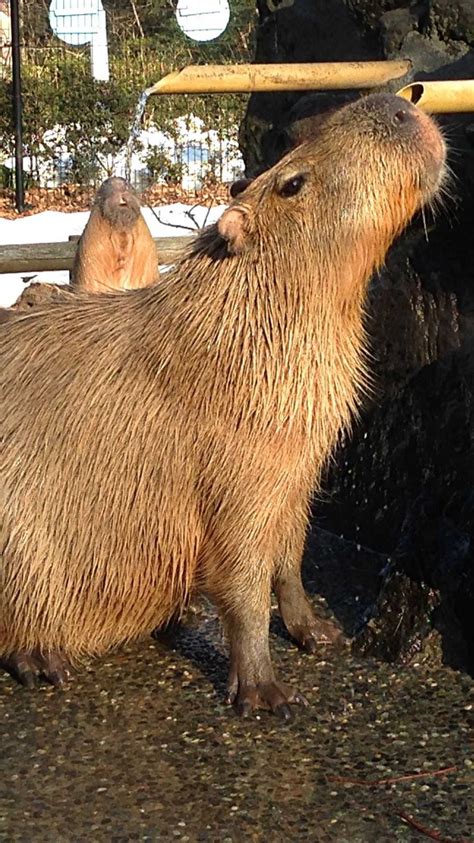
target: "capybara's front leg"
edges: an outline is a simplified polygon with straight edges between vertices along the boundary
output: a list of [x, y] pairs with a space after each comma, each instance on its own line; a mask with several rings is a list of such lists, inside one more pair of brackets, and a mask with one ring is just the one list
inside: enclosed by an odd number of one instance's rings
[[302, 524], [295, 527], [287, 540], [283, 554], [275, 572], [273, 586], [278, 602], [281, 615], [287, 631], [302, 649], [309, 653], [314, 653], [322, 645], [332, 645], [341, 638], [341, 629], [337, 624], [330, 620], [318, 616], [314, 611], [306, 595], [301, 577], [301, 564], [305, 539], [306, 525]]
[[234, 704], [238, 713], [246, 717], [255, 709], [269, 709], [286, 719], [291, 719], [290, 704], [308, 705], [303, 695], [280, 682], [276, 679], [270, 655], [269, 642], [270, 601], [271, 579], [263, 565], [257, 565], [252, 570], [253, 576], [244, 580], [237, 576], [231, 584], [226, 577], [228, 595], [224, 600], [217, 598], [223, 611], [223, 617], [230, 644], [230, 666], [226, 701], [230, 704]]
[[71, 673], [70, 666], [66, 658], [58, 652], [54, 651], [43, 653], [39, 649], [32, 652], [18, 651], [5, 658], [0, 659], [1, 666], [23, 685], [31, 689], [38, 687], [42, 677], [55, 687], [63, 687], [67, 682]]

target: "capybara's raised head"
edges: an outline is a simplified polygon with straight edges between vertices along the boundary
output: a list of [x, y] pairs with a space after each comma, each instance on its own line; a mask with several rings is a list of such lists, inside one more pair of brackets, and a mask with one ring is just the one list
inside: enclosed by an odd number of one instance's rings
[[381, 263], [389, 245], [418, 209], [435, 195], [444, 178], [446, 149], [441, 133], [431, 118], [403, 99], [391, 94], [373, 94], [347, 105], [329, 117], [321, 127], [316, 138], [305, 142], [293, 150], [272, 168], [235, 193], [235, 198], [218, 222], [218, 231], [227, 243], [230, 254], [249, 256], [248, 260], [256, 260], [264, 251], [271, 254], [276, 261], [290, 259], [298, 272], [298, 257], [309, 249], [317, 254], [320, 269], [330, 275], [352, 266], [355, 272], [348, 274], [361, 278]]
[[112, 226], [120, 228], [128, 228], [134, 225], [140, 214], [140, 203], [136, 193], [128, 181], [120, 177], [112, 177], [105, 180], [102, 184], [97, 193], [94, 203], [100, 210], [105, 219], [109, 221]]

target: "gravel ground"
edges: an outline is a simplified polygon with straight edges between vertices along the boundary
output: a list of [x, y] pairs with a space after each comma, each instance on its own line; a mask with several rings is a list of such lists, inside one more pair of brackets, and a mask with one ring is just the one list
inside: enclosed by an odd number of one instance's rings
[[[431, 839], [460, 843], [474, 838], [472, 726], [474, 682], [465, 674], [422, 660], [406, 668], [353, 658], [348, 647], [311, 656], [302, 654], [287, 640], [277, 619], [272, 626], [272, 649], [278, 673], [305, 693], [312, 704], [287, 725], [267, 713], [243, 721], [221, 703], [226, 673], [225, 647], [212, 609], [197, 605], [172, 637], [146, 640], [86, 665], [74, 676], [67, 690], [57, 691], [45, 686], [34, 693], [18, 686], [5, 672], [0, 677], [0, 841], [77, 842], [88, 841], [215, 841], [221, 843], [245, 841], [329, 841], [336, 843], [379, 843]], [[314, 601], [332, 610], [350, 634], [375, 593], [382, 557], [321, 532], [310, 538], [305, 571], [310, 594], [317, 584], [325, 596]]]

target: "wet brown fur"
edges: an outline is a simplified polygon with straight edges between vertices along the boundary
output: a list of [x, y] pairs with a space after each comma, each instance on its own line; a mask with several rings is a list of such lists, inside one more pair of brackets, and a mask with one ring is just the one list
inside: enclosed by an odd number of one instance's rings
[[[183, 608], [194, 590], [206, 591], [217, 603], [231, 639], [231, 689], [260, 682], [262, 659], [267, 679], [272, 676], [268, 642], [271, 580], [283, 582], [299, 564], [311, 494], [338, 439], [349, 427], [368, 379], [362, 309], [368, 279], [411, 216], [437, 188], [444, 154], [442, 141], [431, 120], [420, 114], [411, 133], [392, 125], [393, 99], [373, 96], [344, 109], [330, 119], [316, 141], [298, 147], [237, 197], [218, 223], [203, 232], [159, 286], [130, 293], [89, 298], [11, 319], [0, 331], [1, 370], [0, 376], [3, 483], [0, 499], [0, 653], [9, 654], [19, 650], [59, 650], [75, 661], [153, 630]], [[284, 197], [280, 191], [300, 173], [307, 179], [298, 195]]]
[[141, 212], [139, 200], [134, 190], [123, 178], [113, 177], [106, 180], [98, 190], [90, 216], [79, 241], [72, 274], [72, 288], [94, 293], [146, 287], [158, 279], [158, 258], [156, 246]]

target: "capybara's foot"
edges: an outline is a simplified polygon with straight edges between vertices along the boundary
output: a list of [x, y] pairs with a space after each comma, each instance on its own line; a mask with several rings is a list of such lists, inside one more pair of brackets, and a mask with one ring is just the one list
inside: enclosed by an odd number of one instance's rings
[[323, 646], [333, 645], [342, 643], [343, 639], [342, 631], [336, 623], [330, 620], [318, 617], [311, 609], [307, 616], [301, 616], [297, 618], [284, 619], [285, 625], [290, 635], [295, 641], [301, 649], [308, 653], [314, 653]]
[[38, 687], [42, 678], [46, 679], [49, 683], [56, 687], [63, 687], [69, 679], [71, 671], [69, 663], [63, 655], [55, 651], [44, 653], [36, 650], [30, 653], [23, 651], [18, 651], [2, 661], [3, 667], [24, 686], [30, 689]]
[[280, 612], [287, 631], [302, 649], [309, 653], [314, 653], [322, 646], [333, 645], [343, 640], [342, 631], [335, 622], [318, 616], [314, 611], [306, 596], [299, 573], [291, 571], [284, 576], [280, 574], [275, 582], [275, 590], [278, 599]]
[[272, 664], [269, 645], [270, 608], [271, 586], [269, 569], [262, 566], [256, 570], [261, 575], [252, 581], [246, 580], [245, 587], [241, 580], [233, 583], [235, 591], [240, 599], [240, 605], [228, 606], [223, 618], [229, 638], [230, 648], [230, 665], [227, 686], [226, 702], [230, 705], [234, 705], [238, 714], [246, 716], [259, 709], [269, 710], [288, 720], [292, 718], [291, 705], [309, 705], [302, 694], [276, 680]]
[[239, 716], [247, 717], [254, 711], [260, 709], [270, 710], [285, 720], [291, 720], [293, 716], [290, 706], [294, 704], [308, 706], [308, 702], [302, 694], [275, 680], [253, 684], [248, 684], [244, 682], [239, 682], [238, 676], [231, 672], [227, 691], [226, 704], [233, 704]]

